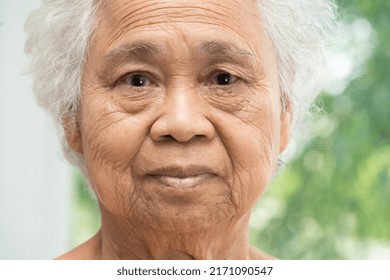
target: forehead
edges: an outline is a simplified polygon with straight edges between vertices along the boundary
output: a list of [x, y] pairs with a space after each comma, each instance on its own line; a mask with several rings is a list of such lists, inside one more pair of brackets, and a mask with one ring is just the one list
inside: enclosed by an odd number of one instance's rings
[[145, 23], [149, 25], [155, 23], [160, 23], [167, 19], [171, 22], [181, 22], [185, 21], [190, 22], [194, 21], [199, 22], [209, 23], [210, 19], [223, 25], [227, 20], [237, 22], [250, 19], [252, 15], [257, 16], [257, 0], [164, 0], [107, 0], [103, 2], [103, 11], [108, 18], [113, 22], [124, 21], [133, 27], [140, 26]]
[[191, 38], [197, 40], [199, 36], [208, 39], [214, 39], [240, 42], [246, 44], [250, 49], [260, 47], [255, 45], [265, 36], [259, 16], [257, 1], [253, 0], [159, 0], [105, 0], [99, 15], [99, 23], [95, 31], [94, 40], [101, 44], [107, 49], [110, 45], [123, 39], [129, 40], [143, 40], [143, 36], [160, 41], [166, 39], [171, 35], [177, 38], [178, 32], [186, 40]]

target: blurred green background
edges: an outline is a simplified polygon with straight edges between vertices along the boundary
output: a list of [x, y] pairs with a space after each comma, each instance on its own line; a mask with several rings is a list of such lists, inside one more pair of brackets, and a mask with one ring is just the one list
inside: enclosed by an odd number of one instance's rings
[[[252, 216], [250, 238], [252, 243], [268, 253], [283, 259], [390, 259], [390, 45], [390, 0], [342, 0], [338, 1], [341, 20], [340, 35], [333, 47], [327, 51], [328, 68], [327, 83], [324, 91], [317, 102], [324, 109], [315, 115], [309, 135], [297, 146], [303, 146], [302, 150], [297, 150], [283, 171], [277, 176], [255, 208]], [[99, 228], [99, 216], [96, 202], [85, 187], [81, 177], [77, 172], [75, 176], [72, 222], [72, 246], [77, 245], [92, 236]]]

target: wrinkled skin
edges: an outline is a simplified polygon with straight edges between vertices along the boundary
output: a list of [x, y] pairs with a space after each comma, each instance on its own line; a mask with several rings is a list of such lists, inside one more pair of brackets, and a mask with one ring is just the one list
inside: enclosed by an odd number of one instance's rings
[[102, 217], [102, 227], [94, 238], [62, 257], [80, 259], [247, 259], [268, 257], [249, 247], [247, 235], [250, 211], [268, 184], [275, 170], [278, 157], [288, 144], [291, 115], [289, 109], [282, 108], [275, 51], [260, 21], [256, 0], [204, 0], [176, 1], [168, 0], [108, 0], [102, 8], [90, 47], [84, 70], [80, 113], [77, 131], [67, 129], [67, 139], [73, 149], [83, 154], [91, 184], [99, 200]]

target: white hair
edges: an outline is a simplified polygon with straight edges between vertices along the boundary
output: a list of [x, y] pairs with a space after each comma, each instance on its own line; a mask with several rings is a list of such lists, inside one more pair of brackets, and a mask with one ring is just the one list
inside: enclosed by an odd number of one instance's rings
[[[70, 148], [65, 138], [63, 123], [65, 117], [72, 120], [76, 125], [80, 103], [81, 87], [81, 80], [84, 64], [96, 19], [102, 0], [43, 0], [42, 6], [32, 13], [26, 24], [28, 39], [26, 45], [26, 52], [32, 56], [31, 70], [34, 75], [34, 91], [38, 103], [48, 111], [59, 131], [65, 157], [71, 163], [76, 165], [85, 173], [85, 168], [82, 156]], [[334, 29], [336, 20], [336, 7], [332, 0], [258, 0], [259, 8], [265, 28], [273, 43], [277, 56], [279, 72], [279, 79], [283, 104], [292, 107], [294, 124], [301, 124], [314, 99], [320, 93], [323, 60], [322, 56], [323, 48]]]

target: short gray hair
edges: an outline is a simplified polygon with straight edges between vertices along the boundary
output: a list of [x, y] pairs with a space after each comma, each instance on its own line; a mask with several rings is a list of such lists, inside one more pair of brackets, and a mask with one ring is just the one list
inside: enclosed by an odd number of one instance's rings
[[[26, 23], [28, 38], [26, 45], [26, 52], [32, 56], [31, 71], [34, 75], [34, 91], [38, 103], [48, 111], [59, 131], [65, 157], [69, 162], [78, 166], [85, 173], [85, 168], [82, 156], [70, 148], [65, 138], [63, 124], [64, 117], [70, 117], [74, 125], [77, 121], [81, 92], [81, 81], [84, 64], [99, 9], [103, 0], [43, 0], [41, 7], [34, 11]], [[323, 48], [336, 26], [336, 7], [332, 0], [257, 0], [263, 22], [276, 50], [279, 70], [279, 77], [283, 105], [292, 107], [294, 124], [300, 124], [309, 110], [311, 104], [320, 91], [321, 87], [323, 58]]]

